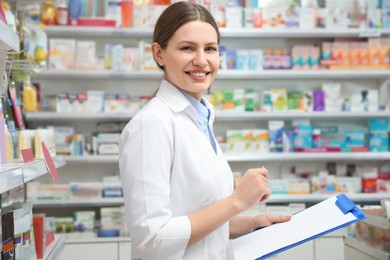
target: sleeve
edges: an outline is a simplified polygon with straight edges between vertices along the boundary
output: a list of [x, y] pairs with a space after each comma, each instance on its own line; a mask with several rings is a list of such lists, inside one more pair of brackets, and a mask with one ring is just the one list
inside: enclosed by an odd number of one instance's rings
[[127, 222], [129, 226], [132, 243], [132, 247], [142, 259], [182, 259], [191, 234], [191, 225], [188, 216], [172, 216], [170, 197], [170, 171], [174, 153], [173, 145], [174, 141], [172, 123], [149, 113], [142, 113], [132, 119], [121, 135], [119, 165], [125, 204]]

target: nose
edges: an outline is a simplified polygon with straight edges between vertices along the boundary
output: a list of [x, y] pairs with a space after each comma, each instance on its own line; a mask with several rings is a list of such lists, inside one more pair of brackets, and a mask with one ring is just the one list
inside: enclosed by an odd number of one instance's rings
[[205, 54], [206, 53], [202, 50], [200, 50], [196, 52], [192, 62], [194, 66], [205, 67], [207, 64], [207, 60]]

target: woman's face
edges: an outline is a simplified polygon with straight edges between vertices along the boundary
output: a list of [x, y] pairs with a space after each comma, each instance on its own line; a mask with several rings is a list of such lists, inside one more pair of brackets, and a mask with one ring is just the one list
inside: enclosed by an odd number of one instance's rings
[[195, 98], [200, 100], [203, 92], [209, 88], [216, 76], [220, 63], [220, 59], [219, 55], [217, 33], [213, 27], [208, 23], [200, 21], [193, 21], [181, 26], [174, 34], [169, 41], [166, 49], [161, 49], [157, 43], [153, 43], [153, 51], [156, 60], [160, 65], [164, 66], [165, 75], [165, 79], [184, 90]]

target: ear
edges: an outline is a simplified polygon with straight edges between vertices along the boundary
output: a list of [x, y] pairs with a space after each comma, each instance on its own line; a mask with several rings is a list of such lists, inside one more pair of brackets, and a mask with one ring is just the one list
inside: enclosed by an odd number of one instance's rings
[[152, 49], [153, 55], [156, 62], [162, 67], [165, 65], [163, 60], [162, 53], [162, 49], [160, 45], [156, 42], [153, 42], [151, 47]]

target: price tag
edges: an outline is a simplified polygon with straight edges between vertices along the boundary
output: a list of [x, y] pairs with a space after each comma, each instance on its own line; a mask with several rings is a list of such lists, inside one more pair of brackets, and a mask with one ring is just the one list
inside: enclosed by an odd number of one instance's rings
[[51, 156], [49, 152], [44, 143], [44, 142], [41, 143], [42, 147], [42, 150], [44, 158], [48, 171], [51, 175], [54, 181], [54, 182], [58, 183], [59, 181], [58, 173]]
[[21, 152], [23, 160], [24, 163], [28, 163], [34, 161], [34, 156], [32, 152], [32, 149], [30, 148], [26, 148], [28, 149], [22, 149]]

